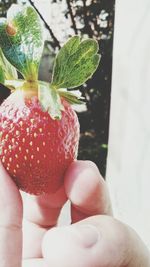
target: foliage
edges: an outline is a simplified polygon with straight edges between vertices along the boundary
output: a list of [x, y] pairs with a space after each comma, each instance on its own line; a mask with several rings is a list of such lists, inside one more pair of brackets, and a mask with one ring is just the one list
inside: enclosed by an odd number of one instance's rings
[[[18, 1], [16, 0], [0, 0], [0, 17], [5, 17], [6, 15], [6, 13], [8, 9], [11, 5], [16, 3]], [[0, 88], [1, 92], [0, 97], [0, 104], [2, 103], [3, 99], [5, 99], [10, 93], [9, 89], [4, 86], [0, 84]], [[0, 66], [1, 70], [1, 81], [2, 79], [2, 75], [4, 80], [4, 75], [6, 75], [6, 73], [4, 74], [3, 66]], [[3, 75], [2, 73], [3, 71]], [[8, 68], [8, 65], [7, 66]], [[10, 71], [9, 72], [10, 74]]]
[[91, 39], [87, 39], [83, 41], [81, 41], [79, 36], [74, 36], [62, 47], [57, 56], [55, 61], [54, 70], [52, 78], [52, 82], [51, 86], [55, 87], [56, 89], [59, 88], [66, 88], [70, 89], [81, 86], [84, 83], [90, 78], [91, 78], [93, 74], [99, 65], [100, 57], [97, 53], [99, 49], [98, 44], [95, 40]]
[[6, 13], [8, 9], [11, 5], [12, 4], [16, 3], [18, 1], [16, 0], [8, 0], [10, 1], [6, 0], [0, 0], [0, 17], [5, 17], [6, 15]]
[[[31, 90], [32, 87], [39, 90], [38, 94], [40, 102], [44, 111], [47, 111], [53, 119], [61, 119], [63, 107], [61, 103], [61, 96], [73, 104], [82, 103], [79, 98], [79, 95], [74, 94], [74, 92], [69, 92], [66, 90], [75, 88], [85, 83], [88, 79], [92, 77], [99, 64], [100, 57], [98, 53], [99, 48], [96, 40], [88, 38], [86, 40], [82, 40], [79, 36], [76, 35], [69, 39], [59, 51], [56, 57], [53, 69], [51, 83], [38, 80], [38, 69], [44, 46], [44, 33], [42, 24], [39, 15], [33, 7], [29, 6], [22, 6], [17, 4], [11, 6], [7, 13], [7, 18], [0, 18], [0, 68], [0, 83], [9, 86], [14, 87], [14, 90], [21, 86], [25, 90]], [[23, 75], [24, 80], [16, 80], [17, 77], [13, 73], [14, 68]]]
[[[36, 80], [38, 75], [38, 71], [39, 65], [43, 50], [44, 43], [43, 32], [41, 24], [39, 17], [33, 8], [29, 6], [29, 7], [25, 8], [18, 5], [13, 5], [9, 10], [7, 14], [7, 19], [1, 18], [0, 21], [0, 45], [7, 60], [23, 75], [26, 80]], [[11, 24], [7, 22], [11, 20]]]
[[[3, 80], [8, 79], [8, 80], [17, 79], [18, 76], [17, 73], [16, 69], [12, 66], [4, 56], [0, 47], [0, 62], [1, 74], [1, 78], [3, 75]], [[1, 79], [1, 83], [3, 83], [2, 81]]]

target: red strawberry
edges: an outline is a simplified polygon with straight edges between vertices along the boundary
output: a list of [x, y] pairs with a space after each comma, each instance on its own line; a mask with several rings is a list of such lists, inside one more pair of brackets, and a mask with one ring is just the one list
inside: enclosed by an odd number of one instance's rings
[[[9, 88], [14, 88], [16, 91], [7, 98], [0, 108], [0, 158], [4, 166], [12, 177], [20, 189], [32, 194], [36, 195], [47, 192], [55, 192], [63, 183], [64, 174], [70, 163], [76, 159], [77, 155], [79, 139], [79, 124], [77, 116], [69, 104], [82, 104], [81, 95], [77, 92], [72, 92], [73, 89], [82, 85], [91, 77], [99, 65], [100, 57], [98, 53], [99, 47], [97, 41], [90, 39], [82, 40], [78, 35], [74, 36], [65, 43], [56, 56], [54, 64], [50, 83], [38, 80], [38, 72], [44, 44], [44, 39], [43, 28], [39, 16], [33, 7], [24, 7], [17, 5], [13, 5], [7, 15], [7, 19], [0, 19], [0, 83]], [[17, 70], [23, 75], [23, 80], [18, 80]]]
[[18, 186], [21, 189], [29, 193], [37, 195], [42, 193], [51, 192], [55, 192], [63, 183], [63, 179], [65, 171], [72, 161], [76, 159], [77, 155], [79, 138], [79, 124], [77, 116], [68, 102], [62, 99], [62, 103], [64, 107], [61, 120], [53, 120], [48, 113], [43, 111], [37, 96], [35, 95], [27, 97], [23, 92], [25, 91], [17, 90], [9, 96], [3, 103], [0, 108], [0, 137], [1, 141], [0, 152], [0, 156], [3, 164]]

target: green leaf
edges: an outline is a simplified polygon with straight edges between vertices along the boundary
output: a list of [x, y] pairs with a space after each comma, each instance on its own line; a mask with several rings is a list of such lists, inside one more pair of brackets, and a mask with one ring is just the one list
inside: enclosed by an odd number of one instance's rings
[[101, 148], [106, 149], [108, 149], [108, 144], [101, 144]]
[[61, 111], [63, 110], [63, 106], [62, 106], [60, 97], [57, 91], [56, 90], [51, 88], [49, 84], [43, 83], [40, 84], [39, 93], [39, 100], [41, 104], [43, 110], [48, 112], [52, 118], [53, 119], [61, 119]]
[[99, 49], [97, 41], [96, 41], [92, 39], [88, 39], [81, 42], [80, 38], [79, 36], [75, 36], [70, 39], [61, 49], [56, 57], [54, 66], [51, 86], [57, 89], [62, 88], [74, 88], [79, 86], [85, 83], [88, 79], [92, 77], [98, 66], [100, 61], [100, 55], [97, 54]]
[[3, 68], [0, 66], [0, 83], [4, 84], [5, 80], [5, 76]]
[[38, 79], [38, 73], [39, 65], [43, 49], [44, 42], [43, 35], [43, 30], [39, 16], [35, 10], [31, 6], [24, 7], [17, 5], [12, 5], [7, 14], [7, 19], [1, 18], [0, 21], [0, 45], [5, 56], [10, 63], [17, 68], [18, 71], [23, 75], [26, 80], [30, 80], [33, 81]]
[[77, 91], [71, 92], [58, 90], [60, 96], [62, 97], [68, 102], [72, 105], [75, 104], [84, 104], [85, 102], [81, 101], [85, 99], [81, 97], [81, 94], [79, 90]]
[[1, 73], [3, 70], [3, 75], [4, 77], [3, 82], [4, 84], [5, 80], [14, 80], [12, 79], [16, 80], [18, 77], [16, 69], [12, 66], [4, 56], [1, 49], [0, 50], [0, 63]]

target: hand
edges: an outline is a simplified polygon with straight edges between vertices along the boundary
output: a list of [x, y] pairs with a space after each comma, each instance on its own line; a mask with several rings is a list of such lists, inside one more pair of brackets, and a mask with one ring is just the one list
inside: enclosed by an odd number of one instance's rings
[[[23, 267], [119, 267], [146, 267], [150, 266], [150, 257], [149, 252], [134, 230], [113, 218], [111, 208], [109, 197], [106, 185], [99, 173], [97, 167], [92, 163], [88, 161], [77, 161], [70, 166], [65, 176], [65, 180], [64, 187], [59, 190], [55, 195], [50, 195], [35, 197], [27, 195], [24, 206], [24, 217], [23, 230], [24, 234], [23, 247]], [[21, 267], [22, 230], [22, 203], [21, 196], [17, 188], [2, 166], [0, 166], [0, 267]], [[61, 227], [55, 227], [62, 207], [68, 198], [71, 202], [71, 213], [72, 225]]]

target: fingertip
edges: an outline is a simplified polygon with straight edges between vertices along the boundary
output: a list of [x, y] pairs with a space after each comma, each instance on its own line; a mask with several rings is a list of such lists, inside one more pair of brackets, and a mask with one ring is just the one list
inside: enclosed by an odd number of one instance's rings
[[74, 193], [75, 193], [77, 188], [80, 189], [85, 190], [86, 186], [89, 186], [87, 187], [91, 186], [91, 190], [94, 186], [94, 190], [97, 187], [99, 187], [100, 182], [103, 183], [103, 179], [101, 176], [96, 164], [90, 161], [83, 161], [79, 160], [81, 161], [76, 161], [71, 164], [68, 169], [65, 176], [65, 188], [67, 196], [73, 200], [74, 198]]
[[96, 164], [93, 162], [89, 160], [77, 160], [73, 162], [72, 162], [67, 170], [65, 177], [65, 179], [66, 181], [69, 175], [70, 177], [70, 172], [71, 174], [73, 173], [77, 175], [82, 171], [89, 169], [94, 173], [94, 174], [99, 175], [101, 176], [101, 179], [103, 179], [101, 175], [100, 174], [100, 173]]
[[99, 171], [97, 167], [94, 162], [88, 161], [74, 161], [70, 166], [66, 173], [65, 178], [65, 187], [66, 193], [68, 197], [71, 201], [74, 206], [79, 208], [82, 211], [90, 215], [93, 215], [101, 213], [106, 213], [106, 207], [110, 206], [110, 201], [108, 195], [106, 184]]

